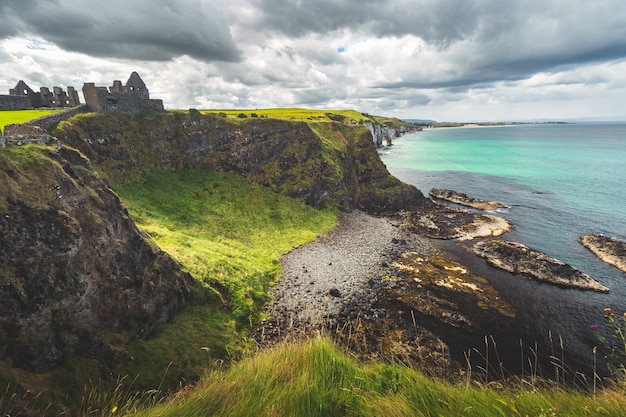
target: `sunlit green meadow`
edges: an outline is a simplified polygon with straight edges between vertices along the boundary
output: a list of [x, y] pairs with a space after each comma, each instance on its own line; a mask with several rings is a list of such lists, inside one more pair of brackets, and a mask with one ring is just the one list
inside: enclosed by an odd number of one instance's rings
[[187, 171], [176, 173], [153, 171], [143, 186], [120, 186], [116, 190], [138, 226], [197, 279], [196, 298], [193, 304], [177, 315], [171, 323], [160, 326], [155, 337], [149, 340], [133, 339], [128, 346], [134, 358], [123, 371], [131, 375], [143, 373], [141, 386], [153, 388], [164, 374], [167, 387], [175, 386], [180, 375], [197, 376], [217, 363], [229, 362], [240, 358], [254, 346], [246, 338], [247, 331], [262, 318], [263, 308], [269, 300], [268, 289], [280, 276], [280, 257], [295, 247], [311, 241], [336, 225], [337, 213], [335, 209], [317, 210], [307, 206], [299, 200], [281, 196], [264, 187], [249, 184], [245, 179], [229, 173], [198, 171]]
[[61, 111], [59, 110], [4, 110], [0, 112], [0, 131], [4, 132], [4, 128], [6, 125], [27, 122], [34, 119], [52, 114]]
[[324, 122], [341, 120], [354, 124], [369, 120], [366, 116], [359, 112], [354, 110], [317, 110], [298, 108], [271, 108], [267, 109], [243, 109], [239, 110], [235, 109], [221, 110], [200, 110], [204, 114], [218, 114], [224, 117], [245, 119], [246, 118], [268, 118], [293, 121]]
[[267, 300], [267, 287], [277, 280], [280, 271], [279, 258], [293, 248], [309, 241], [332, 228], [336, 221], [336, 210], [316, 210], [305, 205], [301, 201], [278, 195], [263, 187], [251, 185], [244, 179], [232, 174], [200, 171], [186, 171], [179, 173], [169, 173], [153, 171], [145, 185], [120, 187], [118, 191], [125, 205], [140, 228], [149, 234], [160, 247], [171, 255], [198, 280], [209, 285], [215, 284], [226, 289], [228, 300], [233, 306], [237, 317], [253, 323], [258, 317], [259, 310]]

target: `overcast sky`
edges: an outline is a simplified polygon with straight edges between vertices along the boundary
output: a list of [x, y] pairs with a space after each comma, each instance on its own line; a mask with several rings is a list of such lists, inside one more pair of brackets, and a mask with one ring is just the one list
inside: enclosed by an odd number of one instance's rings
[[162, 98], [167, 109], [298, 107], [336, 109], [351, 108], [374, 114], [445, 121], [463, 121], [591, 118], [609, 120], [626, 120], [626, 0], [139, 0], [0, 0], [0, 94], [6, 94], [21, 78], [33, 88], [71, 85], [80, 90], [84, 81], [109, 87], [116, 78], [125, 82], [132, 71], [139, 71], [154, 98]]

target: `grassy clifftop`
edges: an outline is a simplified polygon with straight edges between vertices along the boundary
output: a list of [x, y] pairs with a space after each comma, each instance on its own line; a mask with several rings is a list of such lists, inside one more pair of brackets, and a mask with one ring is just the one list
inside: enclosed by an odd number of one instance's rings
[[[193, 389], [181, 393], [167, 402], [135, 412], [143, 407], [138, 400], [118, 404], [121, 411], [136, 416], [184, 417], [189, 416], [296, 416], [300, 417], [365, 416], [474, 416], [478, 417], [527, 416], [622, 416], [626, 400], [619, 391], [605, 391], [593, 398], [589, 395], [564, 388], [549, 387], [530, 381], [525, 385], [495, 388], [471, 382], [454, 384], [429, 378], [420, 372], [399, 364], [360, 364], [338, 350], [326, 339], [313, 339], [302, 343], [283, 345], [239, 362], [227, 370], [217, 370], [206, 375]], [[110, 403], [105, 405], [110, 411], [115, 405]]]
[[190, 110], [189, 112], [174, 112], [133, 117], [114, 114], [104, 115], [82, 115], [61, 123], [54, 133], [61, 141], [79, 149], [115, 184], [142, 184], [151, 170], [158, 169], [174, 172], [190, 169], [232, 172], [281, 194], [300, 199], [314, 207], [332, 206], [344, 209], [360, 208], [372, 212], [398, 209], [423, 203], [425, 199], [419, 190], [391, 176], [378, 156], [369, 131], [366, 127], [331, 120], [293, 121], [271, 118], [251, 118], [227, 117]]

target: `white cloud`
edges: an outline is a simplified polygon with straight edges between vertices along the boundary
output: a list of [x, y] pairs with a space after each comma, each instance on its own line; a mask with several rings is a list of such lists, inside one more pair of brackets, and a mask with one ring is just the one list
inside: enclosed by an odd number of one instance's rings
[[292, 106], [323, 108], [355, 108], [362, 111], [408, 117], [454, 120], [502, 118], [579, 117], [589, 114], [613, 116], [619, 111], [625, 87], [626, 31], [626, 4], [621, 0], [602, 0], [594, 2], [555, 0], [472, 1], [450, 0], [314, 0], [308, 1], [234, 0], [218, 5], [212, 0], [183, 0], [173, 3], [162, 0], [91, 2], [84, 0], [59, 0], [34, 4], [35, 0], [4, 0], [0, 8], [6, 23], [0, 31], [0, 92], [5, 94], [22, 78], [34, 87], [59, 85], [81, 87], [83, 80], [109, 86], [114, 79], [125, 80], [131, 71], [138, 70], [154, 96], [162, 97], [168, 108], [218, 108]]

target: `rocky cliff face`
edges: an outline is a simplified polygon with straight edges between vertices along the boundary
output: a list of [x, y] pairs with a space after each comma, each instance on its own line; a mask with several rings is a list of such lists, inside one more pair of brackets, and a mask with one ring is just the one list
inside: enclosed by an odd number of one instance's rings
[[192, 111], [135, 117], [116, 114], [79, 116], [61, 124], [54, 134], [63, 145], [51, 147], [28, 145], [0, 149], [0, 347], [0, 359], [10, 357], [15, 366], [36, 371], [43, 371], [57, 365], [68, 352], [100, 359], [103, 364], [126, 354], [112, 346], [104, 335], [130, 331], [147, 338], [156, 325], [170, 319], [190, 298], [193, 281], [170, 257], [144, 238], [107, 182], [92, 169], [92, 164], [115, 183], [138, 183], [153, 169], [180, 170], [189, 169], [218, 170], [234, 172], [285, 195], [302, 199], [311, 206], [333, 205], [346, 210], [358, 208], [371, 212], [392, 211], [423, 204], [425, 199], [421, 192], [391, 176], [378, 156], [370, 133], [366, 127], [350, 127], [339, 123], [309, 124], [268, 119], [231, 120]]
[[141, 181], [146, 172], [155, 168], [179, 171], [190, 168], [233, 172], [288, 196], [302, 199], [315, 208], [329, 203], [344, 209], [360, 208], [372, 212], [400, 209], [421, 204], [426, 200], [419, 190], [392, 177], [378, 156], [370, 133], [366, 127], [349, 127], [339, 123], [326, 123], [315, 125], [271, 119], [232, 120], [213, 115], [202, 115], [196, 111], [185, 113], [170, 113], [150, 117], [141, 116], [133, 118], [120, 115], [97, 115], [77, 118], [63, 124], [55, 134], [61, 141], [79, 149], [115, 182]]
[[0, 149], [0, 301], [0, 359], [11, 357], [14, 366], [36, 371], [44, 371], [60, 363], [65, 354], [72, 353], [100, 359], [103, 364], [126, 353], [114, 349], [103, 334], [132, 331], [141, 337], [147, 337], [158, 323], [166, 322], [186, 303], [191, 293], [192, 279], [166, 254], [145, 240], [112, 190], [92, 169], [88, 160], [77, 151], [64, 147], [56, 152], [54, 147], [24, 146]]
[[421, 130], [419, 127], [411, 127], [404, 125], [396, 127], [392, 127], [379, 124], [374, 124], [370, 122], [363, 123], [368, 129], [372, 136], [373, 142], [377, 148], [390, 145], [392, 144], [393, 139], [397, 138], [403, 135]]

